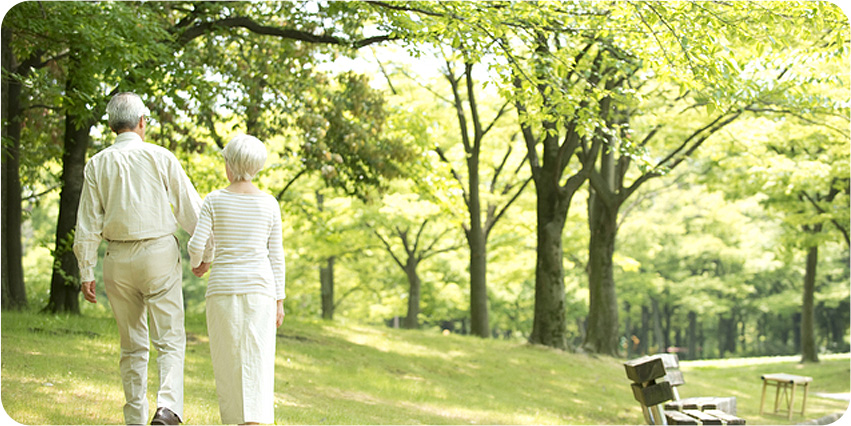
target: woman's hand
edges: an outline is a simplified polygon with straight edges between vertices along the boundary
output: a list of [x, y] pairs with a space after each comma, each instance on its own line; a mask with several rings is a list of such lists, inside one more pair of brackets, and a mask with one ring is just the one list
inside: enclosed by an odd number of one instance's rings
[[277, 300], [277, 306], [276, 323], [276, 327], [280, 327], [282, 325], [285, 315], [283, 304], [283, 300], [281, 299], [282, 300]]
[[192, 269], [193, 274], [197, 277], [202, 277], [209, 269], [210, 265], [211, 264], [207, 262], [203, 262], [197, 267]]

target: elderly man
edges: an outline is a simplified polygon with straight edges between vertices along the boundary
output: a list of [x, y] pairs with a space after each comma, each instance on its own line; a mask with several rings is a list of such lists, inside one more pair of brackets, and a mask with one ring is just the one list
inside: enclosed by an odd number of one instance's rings
[[[117, 134], [114, 144], [93, 156], [86, 165], [84, 183], [79, 206], [74, 248], [79, 263], [83, 295], [87, 301], [97, 304], [94, 273], [100, 239], [108, 240], [108, 245], [103, 261], [104, 287], [118, 327], [121, 351], [119, 367], [125, 394], [124, 417], [126, 424], [143, 424], [147, 422], [148, 410], [146, 395], [149, 345], [148, 314], [151, 319], [150, 339], [158, 352], [159, 388], [157, 396], [157, 410], [151, 424], [180, 424], [183, 417], [183, 381], [185, 341], [181, 259], [177, 239], [173, 235], [179, 223], [189, 233], [194, 232], [202, 201], [175, 156], [165, 148], [144, 142], [148, 111], [140, 97], [132, 93], [121, 93], [112, 98], [107, 107], [109, 127]], [[212, 249], [208, 246], [204, 258], [212, 260]]]

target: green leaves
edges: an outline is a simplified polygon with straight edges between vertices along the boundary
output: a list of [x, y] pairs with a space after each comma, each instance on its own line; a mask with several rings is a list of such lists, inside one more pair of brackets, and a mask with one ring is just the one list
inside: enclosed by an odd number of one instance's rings
[[351, 73], [345, 73], [337, 77], [337, 87], [315, 87], [313, 101], [306, 102], [311, 111], [302, 115], [296, 120], [305, 137], [301, 152], [304, 164], [308, 169], [319, 170], [330, 185], [338, 187], [352, 195], [367, 198], [372, 188], [381, 188], [387, 180], [405, 175], [403, 164], [414, 159], [416, 149], [405, 142], [401, 134], [387, 127], [387, 111], [380, 93], [369, 87], [369, 82], [365, 77]]

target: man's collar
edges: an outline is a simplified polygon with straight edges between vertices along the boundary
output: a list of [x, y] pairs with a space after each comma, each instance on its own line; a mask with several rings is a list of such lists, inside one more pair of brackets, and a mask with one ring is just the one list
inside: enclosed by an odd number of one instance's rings
[[131, 131], [123, 132], [116, 135], [115, 143], [130, 142], [143, 142], [142, 138], [136, 133]]

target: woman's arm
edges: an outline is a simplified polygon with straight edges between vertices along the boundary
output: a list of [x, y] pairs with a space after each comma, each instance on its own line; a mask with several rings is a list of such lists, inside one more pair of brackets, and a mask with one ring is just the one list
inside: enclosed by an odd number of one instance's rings
[[285, 315], [283, 304], [283, 300], [279, 298], [276, 302], [277, 306], [276, 323], [276, 327], [280, 327], [282, 325]]
[[270, 233], [268, 239], [267, 245], [270, 263], [273, 271], [275, 283], [275, 300], [282, 300], [286, 298], [285, 289], [285, 261], [282, 240], [282, 230], [280, 208], [276, 200], [272, 198], [274, 206], [272, 208], [272, 220]]
[[202, 262], [207, 243], [212, 238], [212, 208], [209, 196], [204, 201], [200, 211], [197, 223], [192, 236], [189, 241], [187, 248], [190, 258], [190, 265], [195, 273], [196, 269], [202, 269], [201, 276], [206, 270], [202, 264], [205, 263], [209, 268], [209, 263]]

